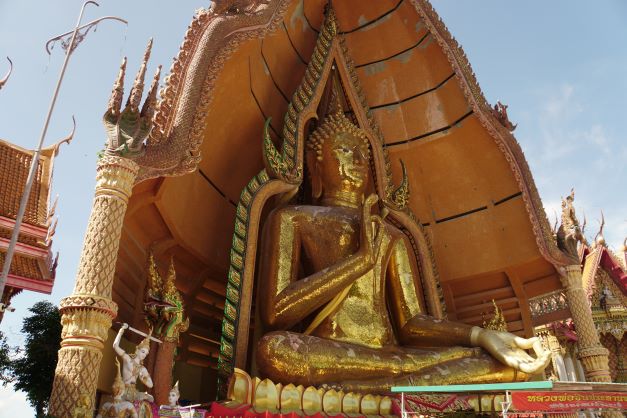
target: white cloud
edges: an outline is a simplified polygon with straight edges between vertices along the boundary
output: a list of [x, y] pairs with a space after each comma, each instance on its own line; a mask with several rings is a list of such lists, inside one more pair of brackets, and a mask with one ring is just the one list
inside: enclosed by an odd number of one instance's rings
[[597, 147], [601, 151], [606, 154], [609, 154], [611, 151], [608, 139], [603, 127], [601, 125], [595, 124], [588, 130], [582, 133], [583, 138], [587, 140], [591, 144]]
[[548, 98], [543, 107], [543, 116], [550, 119], [557, 119], [561, 118], [566, 114], [575, 112], [576, 113], [581, 112], [581, 106], [573, 102], [573, 98], [575, 87], [570, 84], [566, 83], [561, 86], [557, 95], [554, 95]]
[[541, 106], [538, 119], [538, 126], [541, 136], [541, 158], [546, 161], [559, 160], [570, 154], [576, 150], [576, 137], [581, 135], [568, 130], [570, 122], [574, 120], [578, 114], [582, 112], [582, 106], [576, 101], [575, 90], [575, 86], [565, 83], [555, 92], [549, 93]]
[[8, 387], [0, 386], [0, 411], [2, 411], [2, 416], [11, 417], [18, 417], [22, 418], [35, 417], [35, 412], [28, 402], [24, 393], [25, 392], [17, 391], [10, 385]]

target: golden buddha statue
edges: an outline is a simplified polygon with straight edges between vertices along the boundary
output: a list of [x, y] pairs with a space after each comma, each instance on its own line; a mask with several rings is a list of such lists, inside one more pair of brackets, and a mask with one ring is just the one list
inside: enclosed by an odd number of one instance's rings
[[[343, 111], [337, 109], [310, 135], [306, 143], [306, 162], [311, 184], [312, 204], [279, 207], [268, 215], [263, 232], [258, 297], [261, 319], [267, 332], [257, 343], [256, 361], [260, 374], [277, 382], [319, 386], [327, 385], [347, 391], [386, 392], [390, 386], [520, 381], [544, 369], [549, 362], [550, 352], [544, 351], [537, 338], [525, 339], [509, 333], [427, 317], [419, 283], [417, 266], [408, 237], [379, 214], [376, 194], [365, 197], [370, 181], [369, 142], [364, 132], [345, 117]], [[525, 350], [534, 349], [536, 357], [532, 357]]]

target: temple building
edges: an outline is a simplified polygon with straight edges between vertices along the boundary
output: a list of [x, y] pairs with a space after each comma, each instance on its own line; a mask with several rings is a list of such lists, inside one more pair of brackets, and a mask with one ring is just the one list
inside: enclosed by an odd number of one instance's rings
[[[32, 291], [50, 294], [54, 284], [58, 253], [54, 255], [52, 251], [52, 237], [54, 236], [57, 219], [54, 214], [56, 205], [56, 199], [51, 205], [50, 196], [54, 160], [58, 150], [58, 144], [42, 150], [33, 186], [28, 203], [6, 285], [0, 301], [8, 306], [12, 297], [22, 291]], [[34, 152], [0, 139], [0, 270], [4, 264], [5, 257], [13, 231], [18, 210]]]
[[[627, 249], [625, 245], [617, 252], [612, 251], [607, 245], [603, 236], [602, 227], [591, 245], [586, 241], [579, 247], [582, 263], [582, 283], [590, 304], [592, 318], [601, 343], [609, 351], [609, 370], [613, 382], [622, 383], [627, 382], [627, 342], [625, 335], [627, 328]], [[572, 320], [566, 297], [562, 290], [531, 300], [531, 312], [534, 319], [541, 316], [550, 317], [553, 322], [539, 325], [535, 332], [542, 337], [545, 343], [553, 352], [551, 365], [544, 373], [556, 380], [569, 381], [586, 381], [581, 363], [577, 357], [578, 348], [576, 344], [578, 340], [576, 327]]]
[[[383, 389], [392, 385], [509, 382], [542, 377], [552, 347], [540, 348], [534, 338], [537, 327], [570, 318], [575, 322], [581, 377], [592, 382], [612, 382], [607, 350], [601, 344], [582, 276], [611, 287], [604, 306], [624, 300], [625, 267], [600, 244], [585, 250], [571, 195], [564, 200], [560, 229], [552, 231], [524, 155], [502, 104], [488, 104], [463, 51], [427, 0], [334, 1], [318, 0], [222, 1], [196, 13], [158, 99], [159, 69], [142, 102], [151, 43], [125, 99], [126, 60], [122, 63], [104, 118], [108, 139], [97, 167], [96, 192], [73, 294], [60, 301], [64, 327], [50, 409], [58, 417], [73, 417], [104, 404], [107, 393], [117, 397], [104, 408], [115, 412], [133, 402], [147, 410], [158, 405], [176, 408], [178, 398], [204, 404], [227, 397], [274, 411], [287, 409], [370, 414], [391, 414], [390, 400]], [[494, 303], [500, 310], [504, 332], [480, 328]], [[560, 312], [532, 307], [555, 294], [564, 296]], [[438, 354], [420, 348], [440, 346]]]
[[[58, 254], [52, 255], [52, 239], [55, 233], [57, 220], [55, 216], [56, 200], [51, 204], [50, 197], [54, 160], [62, 143], [71, 141], [69, 138], [41, 151], [33, 185], [25, 211], [20, 232], [7, 279], [0, 301], [5, 307], [10, 305], [11, 298], [24, 290], [50, 294], [54, 283]], [[4, 266], [6, 256], [15, 226], [20, 204], [35, 151], [24, 149], [0, 138], [0, 271]], [[7, 57], [10, 66], [8, 72], [0, 81], [0, 90], [6, 85], [12, 72], [12, 61]], [[4, 311], [0, 311], [0, 322], [4, 315]]]

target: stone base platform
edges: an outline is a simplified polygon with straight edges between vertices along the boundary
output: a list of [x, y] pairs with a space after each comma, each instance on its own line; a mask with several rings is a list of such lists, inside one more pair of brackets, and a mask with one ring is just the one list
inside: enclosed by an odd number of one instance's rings
[[268, 379], [263, 380], [250, 376], [242, 370], [236, 368], [229, 384], [227, 399], [231, 402], [224, 407], [235, 408], [239, 405], [247, 406], [257, 412], [267, 411], [273, 414], [286, 414], [292, 412], [298, 415], [314, 415], [323, 413], [329, 416], [344, 414], [355, 415], [393, 416], [392, 397], [369, 394], [347, 393], [330, 389], [289, 385], [276, 384]]

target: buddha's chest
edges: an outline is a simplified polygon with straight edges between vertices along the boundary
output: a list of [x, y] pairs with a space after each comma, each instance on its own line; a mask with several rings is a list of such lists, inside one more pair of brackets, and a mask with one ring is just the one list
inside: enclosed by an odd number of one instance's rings
[[[378, 256], [372, 268], [353, 282], [348, 293], [335, 310], [315, 331], [316, 336], [377, 347], [390, 343], [393, 339], [386, 306], [385, 293], [385, 271], [387, 256], [391, 241], [391, 235], [385, 229], [379, 232], [384, 234]], [[308, 228], [301, 228], [301, 260], [304, 270], [304, 277], [337, 264], [356, 253], [360, 249], [361, 223], [360, 218], [348, 217], [327, 212], [324, 216], [318, 216], [307, 222]]]
[[359, 219], [340, 213], [329, 212], [310, 216], [307, 223], [300, 228], [302, 251], [301, 259], [306, 270], [315, 270], [308, 273], [322, 270], [338, 263], [357, 252], [360, 246], [360, 228]]

